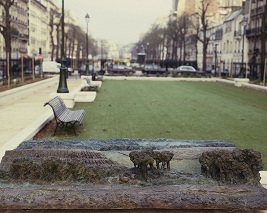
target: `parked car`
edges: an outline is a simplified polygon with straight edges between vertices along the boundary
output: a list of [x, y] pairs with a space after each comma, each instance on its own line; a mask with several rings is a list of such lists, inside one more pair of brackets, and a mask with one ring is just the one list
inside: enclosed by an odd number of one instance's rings
[[242, 73], [242, 77], [247, 77], [245, 76], [249, 77], [250, 75], [250, 69], [248, 68], [246, 68], [246, 73], [245, 70], [242, 72], [240, 74], [240, 68], [238, 67], [234, 69], [233, 69], [231, 73], [231, 76], [236, 77], [240, 76], [241, 74]]
[[74, 70], [70, 67], [67, 68], [68, 72], [68, 75], [70, 75], [74, 73]]
[[[218, 75], [225, 76], [229, 76], [229, 70], [227, 69], [217, 69], [216, 72], [216, 76], [220, 76]], [[215, 71], [214, 68], [211, 72], [211, 74], [215, 75]]]
[[143, 68], [142, 69], [142, 73], [147, 74], [162, 74], [166, 72], [166, 69], [159, 66], [160, 65], [154, 64], [145, 64]]
[[131, 68], [126, 66], [127, 65], [117, 64], [113, 64], [109, 66], [108, 69], [108, 73], [111, 74], [121, 74], [125, 75], [126, 74], [130, 74], [134, 72]]
[[203, 72], [201, 71], [196, 70], [194, 67], [190, 66], [183, 65], [181, 66], [180, 66], [173, 70], [173, 73], [182, 74], [180, 75], [185, 74], [187, 75], [192, 74], [196, 75], [199, 74], [203, 74]]
[[[93, 64], [89, 64], [88, 67], [89, 71], [89, 75], [93, 74], [92, 73], [93, 70], [94, 72], [94, 73], [98, 74], [98, 73], [100, 70], [101, 69], [97, 66], [93, 66]], [[85, 75], [86, 71], [86, 64], [81, 64], [80, 68], [78, 69], [78, 73], [81, 75]]]
[[2, 69], [0, 69], [0, 80], [2, 80], [7, 76], [4, 76], [4, 73]]
[[206, 73], [209, 74], [211, 74], [213, 69], [212, 67], [207, 67], [206, 69]]
[[220, 72], [222, 76], [229, 76], [229, 70], [227, 69], [221, 69]]
[[56, 62], [57, 61], [44, 61], [42, 64], [42, 71], [45, 75], [46, 73], [53, 74], [59, 74], [60, 72], [60, 70], [61, 64]]
[[[21, 64], [14, 64], [11, 69], [11, 71], [13, 74], [14, 75], [20, 76], [21, 72], [22, 66]], [[25, 75], [29, 75], [32, 74], [32, 69], [25, 64], [23, 66], [23, 70]]]

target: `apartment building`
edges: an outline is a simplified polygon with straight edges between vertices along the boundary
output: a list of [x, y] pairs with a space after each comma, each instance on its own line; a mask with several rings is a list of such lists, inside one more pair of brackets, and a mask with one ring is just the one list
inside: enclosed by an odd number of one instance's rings
[[[208, 30], [209, 35], [212, 35], [208, 48], [207, 57], [207, 65], [214, 68], [214, 66], [219, 69], [227, 69], [230, 71], [230, 75], [237, 76], [240, 74], [241, 67], [246, 67], [246, 70], [250, 71], [255, 78], [263, 75], [263, 70], [260, 66], [261, 62], [261, 50], [262, 42], [265, 42], [265, 53], [267, 52], [266, 48], [267, 46], [266, 39], [261, 42], [262, 28], [262, 16], [264, 12], [264, 8], [267, 0], [247, 0], [242, 3], [242, 7], [232, 7], [232, 12], [220, 23], [209, 28]], [[198, 64], [201, 69], [202, 63], [203, 53], [201, 52], [202, 48], [202, 44], [198, 42]], [[265, 23], [265, 33], [266, 31], [266, 20]]]
[[42, 52], [42, 53], [45, 57], [48, 53], [47, 49], [49, 40], [48, 27], [48, 23], [49, 19], [48, 15], [49, 15], [47, 6], [46, 6], [39, 1], [37, 0], [29, 0], [29, 32], [30, 38], [28, 46], [28, 52], [29, 56], [34, 56], [34, 57], [38, 56], [39, 52], [39, 48], [41, 48]]
[[[11, 55], [12, 59], [18, 59], [22, 57], [34, 57], [38, 59], [40, 51], [42, 54], [42, 58], [46, 59], [50, 59], [51, 55], [52, 45], [50, 31], [50, 24], [51, 17], [55, 23], [59, 23], [61, 14], [61, 8], [57, 5], [55, 0], [21, 0], [14, 2], [10, 9], [11, 21], [11, 30], [12, 42], [11, 40], [12, 51]], [[65, 23], [71, 23], [74, 25], [79, 25], [78, 21], [74, 14], [69, 10], [65, 10]], [[4, 40], [2, 36], [0, 36], [0, 59], [6, 58], [5, 51], [5, 44]], [[55, 27], [53, 27], [53, 42], [56, 47], [59, 47], [60, 43], [59, 39], [57, 37], [57, 33]], [[1, 19], [3, 22], [5, 14], [2, 7], [0, 7]], [[65, 31], [68, 31], [68, 24], [65, 24]], [[59, 26], [59, 33], [61, 33], [61, 26]], [[58, 48], [59, 54], [60, 56], [60, 48]], [[53, 17], [50, 15], [53, 14]]]
[[[11, 18], [10, 22], [11, 26], [11, 36], [12, 52], [11, 57], [14, 58], [19, 58], [23, 55], [27, 55], [27, 47], [29, 38], [28, 25], [28, 1], [26, 0], [22, 0], [14, 3], [14, 4], [10, 9]], [[3, 37], [1, 35], [0, 42], [0, 58], [5, 58], [5, 45]], [[5, 14], [4, 10], [0, 7], [1, 17], [1, 21], [3, 22], [5, 18]]]
[[[249, 2], [249, 6], [248, 23], [246, 33], [246, 37], [248, 40], [248, 52], [247, 52], [249, 60], [251, 63], [254, 59], [253, 57], [255, 54], [254, 55], [255, 49], [258, 53], [256, 57], [256, 61], [254, 62], [259, 62], [260, 58], [261, 50], [261, 41], [260, 36], [261, 38], [261, 32], [262, 22], [261, 18], [264, 12], [264, 7], [266, 3], [266, 0], [250, 0]], [[265, 26], [265, 32], [267, 31], [267, 27]], [[265, 20], [265, 25], [266, 25], [267, 20], [266, 22]], [[267, 50], [264, 51], [267, 53]], [[267, 43], [266, 46], [267, 48]]]
[[[242, 62], [244, 63], [248, 61], [249, 59], [247, 52], [249, 43], [246, 36], [245, 37], [246, 30], [243, 25], [244, 19], [248, 19], [249, 13], [248, 7], [249, 1], [244, 2], [236, 1], [220, 1], [218, 8], [220, 16], [216, 16], [217, 20], [210, 26], [209, 26], [207, 34], [210, 39], [207, 51], [207, 60], [206, 60], [208, 69], [212, 68], [221, 69], [227, 69], [233, 72], [231, 74], [235, 74], [236, 70], [239, 72]], [[202, 48], [203, 44], [200, 42], [198, 42], [198, 66], [202, 69], [202, 63], [203, 55]]]

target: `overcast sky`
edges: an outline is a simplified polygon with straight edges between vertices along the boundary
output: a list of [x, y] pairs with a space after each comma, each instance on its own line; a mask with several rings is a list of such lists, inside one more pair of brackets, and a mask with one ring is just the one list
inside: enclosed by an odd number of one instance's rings
[[[86, 30], [85, 15], [88, 13], [90, 17], [89, 27], [89, 31], [94, 38], [98, 38], [112, 40], [119, 44], [136, 43], [139, 39], [140, 33], [146, 32], [158, 17], [168, 16], [172, 6], [172, 0], [64, 0], [65, 8], [69, 8], [75, 13], [80, 21], [82, 27]], [[62, 0], [57, 0], [60, 6], [61, 8]]]

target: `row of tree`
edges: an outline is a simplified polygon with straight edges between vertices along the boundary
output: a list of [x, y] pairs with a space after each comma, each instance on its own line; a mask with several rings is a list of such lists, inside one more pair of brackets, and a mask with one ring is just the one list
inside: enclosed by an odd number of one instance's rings
[[[202, 43], [202, 50], [203, 56], [202, 65], [202, 69], [206, 71], [207, 63], [206, 65], [207, 56], [207, 52], [208, 46], [215, 32], [211, 34], [210, 27], [208, 24], [212, 18], [210, 11], [213, 3], [214, 5], [214, 0], [201, 0], [197, 10], [192, 14], [187, 12], [178, 17], [175, 13], [169, 19], [167, 26], [163, 28], [156, 26], [149, 31], [136, 45], [136, 50], [140, 52], [143, 50], [148, 58], [156, 58], [161, 56], [161, 58], [172, 60], [176, 60], [185, 62], [185, 58], [187, 54], [186, 49], [186, 45], [190, 44], [196, 47], [194, 49], [195, 57], [193, 57], [197, 60], [198, 50], [197, 46], [197, 42]], [[260, 32], [261, 50], [260, 60], [263, 67], [266, 57], [266, 33], [265, 26], [266, 28], [267, 8], [267, 3], [265, 3], [264, 12], [261, 16], [261, 28]], [[256, 0], [257, 3], [262, 0]], [[180, 53], [177, 53], [177, 50], [180, 50]], [[264, 70], [262, 66], [260, 70]], [[165, 52], [166, 55], [164, 55], [164, 48]]]
[[[86, 46], [86, 33], [82, 30], [80, 26], [75, 25], [71, 23], [65, 23], [66, 29], [67, 29], [64, 35], [64, 40], [65, 48], [64, 46], [65, 54], [66, 56], [70, 58], [75, 58], [79, 61], [81, 58], [86, 58], [86, 54], [87, 54], [85, 46]], [[61, 18], [62, 16], [55, 11], [51, 10], [50, 12], [49, 27], [49, 34], [50, 36], [52, 49], [51, 50], [51, 60], [52, 62], [55, 58], [59, 58], [61, 53], [60, 50], [60, 46], [56, 44], [61, 44], [61, 22], [62, 22]], [[88, 39], [88, 45], [89, 53], [93, 56], [97, 55], [98, 54], [98, 50], [97, 43], [94, 38], [92, 38], [89, 34]], [[54, 36], [54, 30], [56, 30], [56, 42], [55, 40], [53, 34]]]
[[[78, 61], [81, 58], [79, 57], [86, 58], [86, 35], [84, 31], [78, 26], [74, 25], [71, 23], [66, 23], [65, 25], [67, 30], [65, 33], [65, 40], [64, 44], [65, 56], [72, 58], [77, 58]], [[0, 32], [4, 39], [7, 69], [7, 77], [9, 80], [10, 74], [10, 65], [12, 46], [12, 21], [10, 11], [15, 2], [15, 0], [0, 0], [0, 7], [2, 7], [4, 11], [2, 15], [2, 22], [0, 22]], [[49, 32], [51, 43], [51, 59], [52, 61], [56, 59], [60, 58], [61, 52], [60, 45], [56, 45], [61, 43], [61, 27], [62, 15], [56, 11], [51, 9], [49, 12]], [[93, 56], [97, 54], [97, 45], [95, 41], [92, 37], [88, 37], [88, 45], [90, 52]], [[18, 1], [24, 1], [22, 0], [16, 0]]]
[[[161, 59], [176, 61], [180, 61], [185, 62], [186, 55], [190, 53], [186, 51], [186, 45], [188, 44], [193, 45], [195, 49], [194, 53], [196, 54], [195, 58], [197, 59], [197, 41], [203, 42], [203, 52], [206, 53], [208, 44], [210, 39], [207, 35], [207, 27], [208, 29], [207, 20], [207, 10], [210, 5], [210, 0], [202, 0], [202, 5], [200, 9], [201, 12], [192, 14], [185, 13], [179, 16], [175, 13], [170, 16], [168, 23], [166, 27], [162, 28], [158, 26], [154, 26], [136, 45], [137, 51], [145, 51], [147, 58], [153, 57], [151, 58], [161, 57]], [[206, 55], [204, 55], [203, 62], [203, 68], [207, 67], [205, 64], [206, 59]], [[199, 34], [200, 30], [203, 32], [203, 36], [200, 37]], [[200, 25], [199, 20], [201, 20], [202, 29], [200, 29]], [[159, 56], [155, 54], [160, 53]], [[176, 52], [179, 50], [181, 52]]]

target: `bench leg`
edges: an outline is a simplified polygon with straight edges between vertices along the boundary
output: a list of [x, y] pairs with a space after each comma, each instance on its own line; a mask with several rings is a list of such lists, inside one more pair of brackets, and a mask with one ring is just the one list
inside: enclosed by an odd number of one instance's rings
[[56, 120], [56, 127], [54, 132], [54, 136], [55, 136], [58, 126], [63, 127], [61, 128], [72, 129], [76, 137], [76, 135], [77, 135], [75, 130], [75, 126], [74, 125], [78, 122], [71, 123], [73, 122], [68, 123], [64, 123]]
[[55, 136], [58, 126], [62, 125], [64, 128], [64, 124], [60, 122], [57, 120], [56, 121], [56, 127], [54, 132], [54, 136]]
[[57, 126], [58, 126], [57, 124], [54, 132], [54, 137], [55, 135], [57, 130]]
[[73, 131], [76, 137], [76, 135], [77, 135], [75, 130], [75, 126], [74, 125], [78, 122], [73, 122], [75, 123], [67, 123], [66, 126], [67, 128], [71, 128]]

